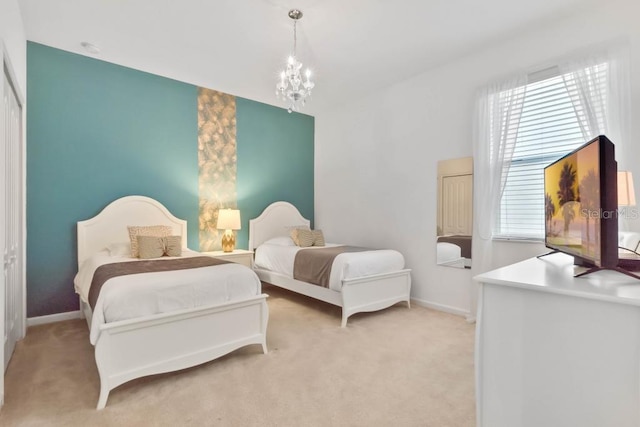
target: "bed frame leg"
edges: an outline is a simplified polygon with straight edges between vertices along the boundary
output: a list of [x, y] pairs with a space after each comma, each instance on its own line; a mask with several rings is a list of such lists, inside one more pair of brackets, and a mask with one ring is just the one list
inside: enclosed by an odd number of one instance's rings
[[410, 299], [408, 299], [407, 302], [407, 307], [410, 308], [411, 308]]
[[347, 323], [348, 316], [343, 312], [342, 316], [341, 327], [344, 328], [346, 327]]
[[109, 393], [109, 390], [107, 386], [101, 381], [100, 395], [98, 401], [96, 410], [100, 410], [105, 408]]

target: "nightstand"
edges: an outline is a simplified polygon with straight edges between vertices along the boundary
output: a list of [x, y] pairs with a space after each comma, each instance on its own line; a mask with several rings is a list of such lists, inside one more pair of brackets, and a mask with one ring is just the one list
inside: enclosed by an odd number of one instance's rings
[[252, 269], [253, 263], [253, 251], [240, 249], [236, 249], [231, 252], [216, 251], [202, 252], [205, 255], [244, 265]]

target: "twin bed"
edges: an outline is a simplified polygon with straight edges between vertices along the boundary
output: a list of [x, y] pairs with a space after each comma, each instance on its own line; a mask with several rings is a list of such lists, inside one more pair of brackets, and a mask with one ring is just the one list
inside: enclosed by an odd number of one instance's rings
[[[176, 271], [150, 272], [114, 277], [106, 281], [97, 298], [90, 298], [91, 281], [95, 271], [103, 265], [112, 264], [128, 267], [128, 263], [141, 262], [123, 251], [129, 239], [127, 227], [131, 225], [144, 226], [166, 225], [171, 227], [171, 234], [181, 236], [183, 252], [181, 258], [198, 258], [201, 254], [187, 250], [187, 223], [174, 216], [157, 201], [143, 196], [129, 196], [114, 201], [95, 217], [78, 223], [78, 273], [75, 282], [82, 312], [88, 323], [101, 383], [97, 409], [104, 408], [110, 391], [119, 385], [139, 377], [183, 369], [210, 361], [246, 345], [261, 344], [263, 352], [267, 354], [266, 335], [268, 319], [267, 295], [262, 293], [260, 280], [342, 307], [342, 327], [346, 326], [348, 317], [358, 312], [379, 310], [410, 299], [410, 270], [404, 269], [404, 259], [396, 251], [367, 251], [336, 256], [331, 273], [331, 284], [325, 288], [294, 279], [285, 268], [276, 271], [261, 267], [262, 254], [267, 254], [270, 246], [287, 238], [292, 227], [309, 225], [294, 206], [283, 201], [271, 205], [257, 218], [250, 221], [249, 247], [256, 250], [256, 264], [254, 271], [239, 264], [228, 263]], [[295, 253], [291, 248], [284, 248], [284, 252]], [[164, 257], [160, 264], [174, 258]], [[288, 266], [289, 261], [279, 262]]]
[[[186, 251], [187, 223], [175, 217], [159, 202], [143, 196], [129, 196], [114, 201], [95, 217], [77, 224], [79, 273], [76, 277], [76, 289], [80, 295], [81, 310], [89, 325], [101, 385], [97, 408], [101, 409], [105, 407], [110, 390], [130, 380], [144, 376], [183, 369], [210, 361], [247, 345], [259, 343], [266, 354], [266, 333], [268, 318], [267, 295], [261, 293], [260, 283], [250, 269], [238, 264], [210, 267], [214, 269], [230, 267], [217, 278], [224, 286], [244, 286], [244, 290], [235, 293], [231, 290], [197, 305], [193, 300], [180, 307], [165, 303], [183, 299], [180, 294], [153, 296], [154, 313], [145, 310], [143, 302], [143, 313], [139, 317], [131, 313], [121, 320], [107, 321], [103, 309], [94, 313], [88, 302], [88, 294], [85, 290], [83, 278], [102, 259], [110, 257], [104, 250], [129, 241], [127, 227], [131, 225], [145, 226], [162, 225], [170, 226], [173, 234], [182, 236], [182, 246]], [[109, 280], [102, 289], [95, 307], [104, 307], [103, 292], [122, 279], [122, 286], [130, 284], [134, 276], [124, 276]], [[143, 274], [151, 276], [151, 281], [163, 280], [169, 272]], [[167, 286], [165, 290], [178, 291], [181, 286]], [[226, 276], [242, 278], [229, 284]], [[116, 256], [111, 262], [122, 262], [122, 258]], [[188, 282], [181, 287], [191, 288]]]
[[399, 302], [405, 301], [410, 305], [410, 290], [411, 282], [409, 269], [404, 269], [404, 258], [397, 251], [383, 250], [341, 254], [336, 258], [332, 269], [329, 289], [293, 278], [291, 265], [296, 251], [283, 250], [285, 259], [281, 261], [277, 258], [272, 260], [262, 252], [278, 250], [281, 239], [288, 237], [292, 228], [300, 227], [308, 228], [311, 222], [302, 216], [296, 207], [289, 203], [280, 201], [273, 203], [267, 207], [259, 217], [249, 221], [249, 248], [255, 251], [254, 270], [262, 281], [329, 303], [342, 307], [342, 327], [346, 326], [348, 317], [356, 313], [381, 310]]

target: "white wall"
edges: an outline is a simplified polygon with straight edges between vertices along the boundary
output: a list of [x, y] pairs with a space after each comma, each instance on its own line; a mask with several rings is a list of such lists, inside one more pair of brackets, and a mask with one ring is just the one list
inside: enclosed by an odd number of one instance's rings
[[18, 90], [22, 96], [26, 96], [26, 39], [24, 27], [17, 0], [0, 0], [0, 39], [4, 44], [6, 53], [7, 53], [17, 81]]
[[[318, 228], [322, 228], [328, 240], [375, 247], [390, 247], [399, 250], [405, 255], [408, 267], [413, 269], [413, 296], [432, 305], [462, 313], [469, 311], [471, 271], [435, 266], [437, 179], [437, 164], [439, 160], [472, 155], [472, 128], [475, 94], [479, 87], [517, 71], [534, 71], [554, 64], [557, 60], [600, 43], [621, 40], [630, 44], [633, 89], [632, 102], [635, 111], [640, 111], [640, 25], [636, 22], [640, 12], [640, 3], [636, 0], [612, 0], [553, 20], [473, 54], [334, 109], [316, 115], [316, 157], [315, 218]], [[542, 244], [499, 242], [495, 246], [494, 267], [508, 264], [546, 251]], [[620, 169], [629, 169], [640, 175], [640, 120], [636, 120], [624, 150], [625, 156], [619, 159]]]

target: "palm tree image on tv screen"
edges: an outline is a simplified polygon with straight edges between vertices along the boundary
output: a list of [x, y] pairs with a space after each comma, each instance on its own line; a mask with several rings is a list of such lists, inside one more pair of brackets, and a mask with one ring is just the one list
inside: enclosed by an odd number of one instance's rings
[[596, 259], [600, 257], [600, 225], [601, 215], [599, 177], [599, 152], [597, 144], [591, 144], [545, 169], [545, 216], [547, 235], [547, 243], [556, 246], [564, 246], [577, 255]]

